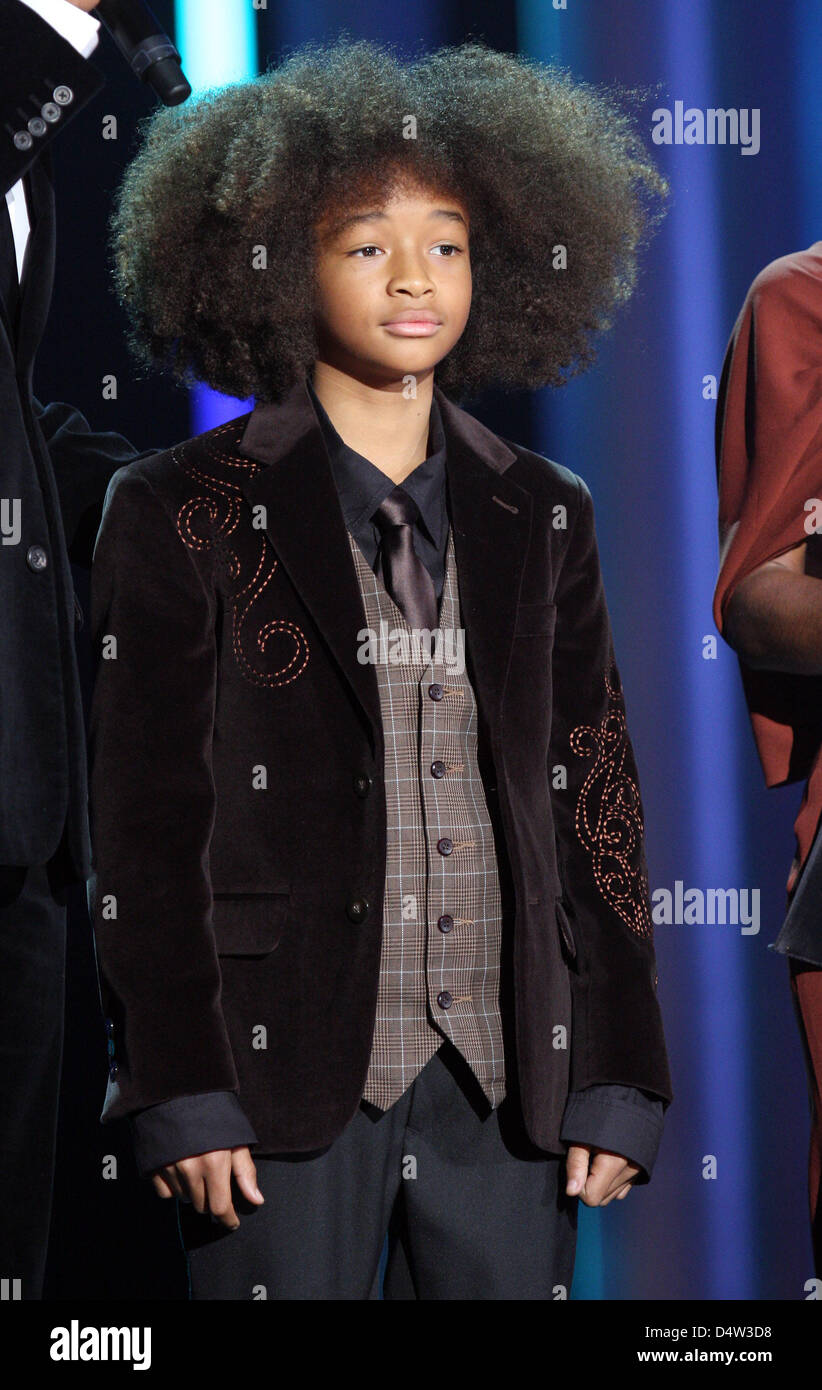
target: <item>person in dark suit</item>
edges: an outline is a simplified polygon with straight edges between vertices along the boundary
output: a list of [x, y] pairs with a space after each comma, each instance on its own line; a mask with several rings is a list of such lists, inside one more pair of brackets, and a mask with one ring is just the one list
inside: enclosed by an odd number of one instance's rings
[[[252, 412], [113, 477], [92, 567], [92, 636], [98, 660], [91, 718], [93, 874], [89, 888], [112, 1062], [102, 1119], [130, 1118], [140, 1170], [163, 1196], [179, 1198], [194, 1298], [379, 1298], [382, 1240], [391, 1232], [385, 1298], [566, 1298], [573, 1274], [577, 1205], [618, 1201], [651, 1176], [671, 1087], [658, 1000], [640, 793], [598, 560], [591, 493], [578, 474], [488, 430], [450, 398], [489, 380], [536, 386], [591, 355], [589, 336], [631, 282], [637, 241], [659, 180], [638, 158], [626, 118], [567, 78], [471, 43], [403, 67], [377, 45], [340, 43], [154, 121], [122, 187], [114, 224], [119, 284], [145, 355], [257, 402]], [[555, 268], [561, 226], [569, 248], [568, 274]], [[401, 138], [408, 111], [415, 112], [415, 139]], [[546, 211], [532, 201], [537, 187], [551, 188]]]
[[43, 406], [33, 394], [33, 365], [50, 306], [55, 244], [51, 143], [103, 84], [86, 55], [96, 46], [98, 23], [88, 13], [92, 0], [0, 0], [2, 114], [0, 169], [4, 197], [0, 209], [0, 426], [2, 433], [0, 593], [0, 946], [3, 1004], [0, 1014], [0, 1165], [7, 1197], [0, 1220], [0, 1274], [16, 1297], [41, 1297], [49, 1224], [63, 1030], [66, 886], [85, 879], [90, 871], [84, 721], [74, 647], [75, 622], [80, 618], [69, 562], [88, 565], [104, 494], [111, 475], [137, 452], [116, 433], [93, 433], [82, 414], [61, 402]]

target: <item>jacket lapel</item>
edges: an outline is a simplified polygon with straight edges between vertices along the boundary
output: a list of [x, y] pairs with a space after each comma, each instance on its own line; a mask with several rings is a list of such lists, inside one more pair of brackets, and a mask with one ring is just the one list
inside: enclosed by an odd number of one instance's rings
[[[265, 466], [239, 484], [249, 505], [265, 507], [265, 530], [281, 562], [339, 664], [373, 727], [375, 748], [382, 745], [382, 725], [378, 684], [373, 666], [357, 661], [358, 631], [368, 625], [333, 475], [321, 429], [304, 381], [298, 382], [279, 403], [261, 404], [252, 412], [238, 448], [240, 453]], [[474, 664], [477, 701], [492, 724], [498, 718], [513, 637], [519, 589], [531, 523], [531, 494], [505, 476], [516, 456], [495, 434], [454, 404], [435, 386], [446, 439], [446, 475], [466, 644]]]
[[19, 371], [24, 374], [30, 370], [47, 321], [54, 274], [54, 247], [55, 215], [50, 153], [46, 149], [32, 165], [27, 177], [31, 228], [22, 281], [18, 339], [16, 357]]

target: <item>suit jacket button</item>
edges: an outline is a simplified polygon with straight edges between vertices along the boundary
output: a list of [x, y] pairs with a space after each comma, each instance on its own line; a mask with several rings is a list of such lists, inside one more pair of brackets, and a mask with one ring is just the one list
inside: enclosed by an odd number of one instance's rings
[[111, 1061], [108, 1068], [109, 1078], [113, 1080], [116, 1076], [119, 1069], [118, 1065], [116, 1061]]
[[29, 566], [33, 571], [38, 572], [43, 570], [47, 567], [48, 561], [48, 557], [44, 548], [38, 545], [34, 545], [28, 548], [26, 559]]
[[47, 127], [46, 123], [41, 116], [34, 116], [27, 123], [28, 128], [32, 135], [36, 137], [41, 137], [46, 133]]
[[441, 1008], [446, 1009], [450, 1007], [453, 1001], [453, 997], [449, 990], [441, 991], [437, 996], [437, 1003]]
[[437, 841], [437, 848], [441, 855], [446, 856], [450, 855], [453, 850], [453, 841], [447, 837], [443, 837]]
[[34, 142], [32, 137], [28, 130], [17, 130], [13, 136], [13, 142], [16, 149], [23, 151], [27, 151], [32, 147]]
[[438, 919], [437, 923], [439, 930], [443, 933], [448, 933], [453, 929], [454, 923], [453, 915], [447, 914], [443, 914]]
[[352, 922], [359, 923], [365, 920], [368, 914], [370, 905], [366, 899], [362, 898], [352, 898], [346, 906], [346, 911], [347, 915]]
[[74, 99], [74, 94], [72, 89], [65, 84], [61, 84], [54, 89], [52, 95], [54, 100], [58, 106], [68, 106]]
[[354, 792], [359, 798], [363, 799], [368, 796], [372, 783], [372, 778], [364, 773], [359, 773], [354, 776], [353, 783]]
[[44, 120], [51, 124], [58, 122], [61, 118], [62, 113], [59, 107], [53, 102], [46, 102], [41, 108], [41, 115]]
[[428, 693], [430, 698], [435, 701], [441, 701], [443, 697], [443, 686], [439, 683], [431, 683], [428, 688]]

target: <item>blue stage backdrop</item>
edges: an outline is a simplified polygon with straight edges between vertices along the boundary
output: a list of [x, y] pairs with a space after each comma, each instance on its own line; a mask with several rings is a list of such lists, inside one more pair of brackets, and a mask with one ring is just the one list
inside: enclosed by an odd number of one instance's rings
[[[581, 1209], [579, 1254], [572, 1296], [582, 1299], [802, 1299], [813, 1274], [807, 1216], [808, 1105], [802, 1057], [790, 1000], [786, 961], [767, 950], [780, 925], [801, 787], [764, 790], [734, 656], [716, 634], [710, 609], [718, 561], [714, 448], [715, 393], [728, 336], [749, 284], [765, 263], [822, 237], [819, 138], [822, 127], [822, 15], [818, 0], [658, 0], [522, 0], [502, 6], [470, 0], [338, 0], [286, 5], [267, 0], [151, 0], [176, 37], [194, 87], [216, 85], [265, 68], [302, 41], [348, 35], [396, 43], [404, 52], [479, 37], [500, 49], [560, 63], [585, 81], [642, 89], [641, 124], [672, 190], [667, 215], [642, 261], [637, 293], [618, 317], [593, 369], [560, 391], [487, 396], [474, 411], [496, 429], [581, 473], [593, 492], [605, 581], [645, 805], [651, 889], [745, 889], [759, 893], [758, 931], [731, 925], [658, 925], [659, 991], [669, 1040], [675, 1096], [653, 1182], [600, 1212]], [[99, 427], [102, 417], [141, 445], [164, 445], [248, 407], [199, 390], [190, 397], [137, 377], [121, 343], [124, 320], [110, 293], [98, 288], [107, 204], [127, 155], [135, 96], [113, 55], [100, 55], [109, 84], [86, 124], [86, 150], [60, 150], [58, 207], [81, 203], [97, 229], [86, 231], [76, 215], [63, 213], [54, 310], [39, 369], [39, 396], [77, 401]], [[655, 110], [735, 108], [759, 116], [757, 145], [651, 144]], [[79, 1184], [99, 1205], [99, 1181], [75, 1173], [62, 1205], [66, 1245]], [[100, 109], [121, 113], [123, 139], [99, 156]], [[68, 1037], [78, 1097], [88, 1088], [76, 1031]], [[119, 402], [101, 406], [99, 380], [114, 370], [120, 383]], [[87, 342], [90, 321], [98, 330], [85, 355], [64, 352], [72, 333]], [[144, 1227], [166, 1219], [145, 1196]], [[101, 1096], [86, 1104], [90, 1136]]]

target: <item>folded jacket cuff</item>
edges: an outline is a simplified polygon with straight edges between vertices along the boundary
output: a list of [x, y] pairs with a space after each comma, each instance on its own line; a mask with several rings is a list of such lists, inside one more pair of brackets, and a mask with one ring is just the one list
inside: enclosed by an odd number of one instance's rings
[[228, 1149], [257, 1143], [257, 1137], [234, 1092], [220, 1091], [170, 1099], [128, 1116], [137, 1167], [140, 1176], [145, 1177], [159, 1168], [184, 1158], [219, 1149]]

